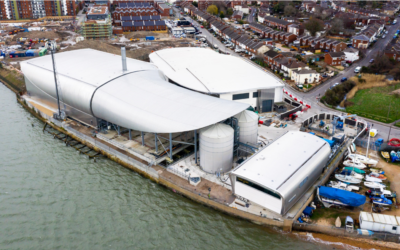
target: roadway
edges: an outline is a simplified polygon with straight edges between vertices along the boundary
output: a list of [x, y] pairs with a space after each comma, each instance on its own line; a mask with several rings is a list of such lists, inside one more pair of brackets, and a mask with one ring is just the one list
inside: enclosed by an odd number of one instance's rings
[[[330, 79], [311, 91], [306, 93], [297, 91], [284, 82], [285, 88], [289, 90], [306, 103], [311, 105], [310, 113], [315, 113], [331, 111], [336, 111], [326, 107], [326, 106], [320, 103], [317, 98], [322, 97], [327, 90], [335, 83], [340, 82], [341, 78], [345, 77], [349, 78], [355, 75], [354, 69], [359, 66], [368, 66], [370, 59], [374, 59], [379, 51], [383, 51], [387, 44], [392, 40], [395, 33], [400, 26], [399, 19], [397, 24], [388, 26], [388, 33], [384, 39], [378, 39], [371, 49], [367, 51], [366, 56], [361, 60], [353, 64], [349, 67], [342, 71], [336, 76]], [[390, 130], [390, 138], [400, 138], [400, 129], [390, 124], [386, 124], [364, 118], [368, 122], [377, 130], [379, 135], [376, 137], [383, 138], [386, 142], [388, 136]], [[201, 25], [189, 17], [184, 17], [189, 21], [191, 21], [194, 25], [198, 26], [202, 33], [209, 43], [217, 45], [220, 50], [227, 52], [234, 56], [241, 56], [230, 49], [229, 49], [215, 37], [205, 28], [200, 28]], [[252, 14], [255, 8], [251, 8], [251, 13], [248, 17], [248, 21], [253, 20]], [[179, 17], [179, 10], [174, 7], [174, 11], [178, 12]]]

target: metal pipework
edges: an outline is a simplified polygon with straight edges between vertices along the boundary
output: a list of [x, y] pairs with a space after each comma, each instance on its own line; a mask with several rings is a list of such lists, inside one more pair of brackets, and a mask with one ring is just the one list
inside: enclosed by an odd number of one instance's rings
[[123, 72], [126, 72], [127, 71], [126, 56], [126, 49], [125, 47], [121, 47], [121, 52], [122, 62], [122, 66]]

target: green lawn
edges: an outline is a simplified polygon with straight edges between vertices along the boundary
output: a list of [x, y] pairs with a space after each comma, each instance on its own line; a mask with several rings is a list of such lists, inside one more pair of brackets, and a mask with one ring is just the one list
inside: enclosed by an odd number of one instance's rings
[[[364, 117], [379, 121], [386, 123], [390, 123], [400, 119], [400, 97], [394, 95], [390, 95], [391, 92], [397, 89], [400, 89], [400, 83], [392, 86], [372, 88], [370, 89], [358, 90], [354, 98], [347, 100], [354, 104], [348, 107], [347, 107], [346, 111], [350, 113], [357, 114]], [[389, 110], [389, 105], [390, 107], [390, 113]]]

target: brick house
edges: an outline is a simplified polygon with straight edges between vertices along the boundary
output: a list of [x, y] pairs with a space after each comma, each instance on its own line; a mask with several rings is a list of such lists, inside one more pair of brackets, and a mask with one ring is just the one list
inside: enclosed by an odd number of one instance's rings
[[264, 23], [269, 26], [271, 27], [275, 27], [281, 30], [287, 31], [288, 29], [288, 25], [292, 24], [291, 23], [281, 19], [270, 16], [265, 16], [264, 19]]
[[233, 13], [231, 18], [235, 20], [241, 20], [243, 19], [243, 15], [244, 15], [242, 11], [241, 11], [235, 10], [237, 11], [233, 11], [235, 12]]
[[384, 54], [390, 58], [396, 60], [396, 61], [400, 61], [400, 44], [388, 44], [384, 51]]
[[325, 55], [325, 63], [332, 66], [340, 66], [345, 59], [345, 53], [343, 52], [330, 52]]
[[360, 49], [367, 49], [370, 43], [370, 38], [363, 34], [355, 36], [352, 39], [352, 47]]
[[272, 65], [276, 65], [277, 64], [276, 61], [277, 58], [283, 57], [284, 56], [272, 50], [270, 50], [265, 53], [264, 54], [264, 62], [271, 66], [272, 68]]

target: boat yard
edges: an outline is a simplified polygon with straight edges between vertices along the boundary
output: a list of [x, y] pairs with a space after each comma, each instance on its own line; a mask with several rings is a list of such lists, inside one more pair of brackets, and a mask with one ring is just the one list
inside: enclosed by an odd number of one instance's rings
[[[27, 94], [22, 96], [20, 103], [33, 109], [52, 128], [66, 134], [62, 139], [72, 138], [91, 150], [97, 151], [175, 191], [218, 210], [261, 224], [281, 227], [286, 230], [299, 229], [297, 225], [301, 220], [307, 220], [303, 213], [309, 206], [324, 209], [318, 203], [318, 186], [328, 185], [332, 188], [346, 189], [361, 194], [369, 189], [361, 187], [357, 190], [333, 182], [338, 175], [352, 179], [356, 173], [352, 169], [347, 172], [337, 171], [345, 155], [355, 150], [353, 140], [365, 132], [366, 123], [361, 120], [328, 113], [316, 114], [297, 111], [295, 118], [280, 119], [270, 113], [259, 113], [249, 110], [249, 104], [209, 96], [178, 86], [172, 82], [154, 65], [125, 58], [122, 49], [122, 57], [88, 49], [56, 54], [56, 62], [62, 69], [57, 74], [59, 85], [61, 114], [59, 113], [56, 94], [52, 86], [54, 81], [50, 56], [23, 62], [22, 66], [27, 86]], [[114, 68], [104, 69], [102, 74], [91, 77], [90, 69], [78, 70], [81, 66], [68, 64], [69, 60], [81, 56], [84, 65], [95, 65], [100, 62], [99, 58], [113, 62]], [[358, 208], [349, 210], [349, 214], [355, 219], [354, 211], [362, 211]], [[43, 71], [42, 78], [35, 77], [37, 69]], [[365, 204], [361, 209], [370, 209], [369, 204]], [[347, 204], [340, 204], [345, 212]], [[158, 110], [162, 105], [165, 113]], [[96, 156], [88, 153], [89, 158]], [[146, 86], [139, 84], [146, 81]], [[160, 92], [153, 90], [161, 88]]]

